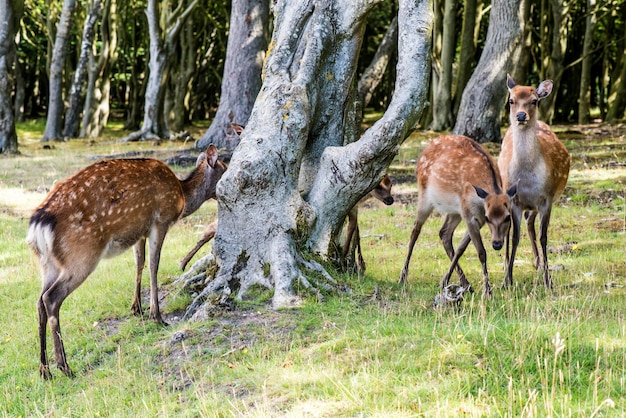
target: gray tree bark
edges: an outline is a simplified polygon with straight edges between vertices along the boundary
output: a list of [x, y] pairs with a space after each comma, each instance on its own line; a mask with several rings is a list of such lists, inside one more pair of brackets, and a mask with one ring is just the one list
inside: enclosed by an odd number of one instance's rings
[[65, 116], [65, 125], [63, 131], [63, 137], [68, 138], [74, 138], [78, 136], [79, 132], [80, 113], [83, 101], [83, 89], [88, 73], [88, 66], [95, 36], [95, 27], [102, 10], [102, 4], [101, 0], [93, 0], [91, 6], [84, 23], [80, 54], [72, 85], [70, 91], [69, 104]]
[[476, 68], [464, 91], [453, 133], [468, 136], [480, 142], [501, 142], [500, 130], [503, 110], [507, 95], [506, 82], [506, 73], [518, 62], [523, 28], [523, 23], [520, 17], [521, 10], [520, 5], [522, 0], [504, 0], [493, 3], [490, 15], [489, 25], [484, 49]]
[[16, 31], [19, 26], [19, 21], [23, 7], [23, 1], [4, 0], [0, 0], [0, 154], [5, 153], [18, 153], [18, 145], [12, 100], [11, 98], [13, 86], [12, 79], [12, 69], [16, 54], [15, 47], [15, 35]]
[[[149, 75], [145, 94], [144, 115], [142, 126], [139, 131], [132, 133], [124, 139], [128, 141], [152, 139], [170, 138], [170, 132], [166, 125], [164, 111], [165, 86], [167, 82], [169, 61], [176, 45], [176, 41], [185, 22], [197, 4], [199, 0], [191, 0], [187, 6], [185, 1], [180, 2], [174, 11], [163, 16], [159, 14], [158, 0], [148, 0], [146, 12], [148, 22], [150, 42]], [[161, 28], [161, 21], [165, 26]]]
[[239, 141], [239, 135], [228, 135], [230, 123], [246, 125], [262, 83], [261, 74], [267, 43], [269, 23], [269, 0], [233, 0], [231, 8], [230, 29], [228, 38], [226, 58], [224, 68], [219, 106], [213, 121], [203, 136], [196, 142], [196, 148], [205, 149], [212, 143], [218, 147], [233, 150]]
[[84, 105], [82, 123], [80, 131], [80, 138], [88, 137], [93, 138], [100, 137], [107, 123], [110, 112], [110, 76], [111, 68], [117, 59], [117, 30], [116, 15], [117, 7], [116, 0], [106, 0], [102, 12], [102, 22], [100, 26], [100, 51], [97, 61], [92, 48], [89, 52], [88, 57], [89, 58], [87, 84]]
[[463, 91], [472, 73], [472, 66], [474, 54], [476, 49], [475, 36], [475, 29], [477, 25], [477, 10], [478, 4], [477, 0], [464, 0], [463, 15], [460, 44], [460, 49], [454, 97], [453, 112], [455, 115], [458, 113]]
[[76, 5], [76, 0], [64, 0], [60, 20], [58, 24], [52, 55], [50, 66], [49, 83], [49, 97], [48, 110], [45, 129], [43, 135], [42, 142], [60, 139], [62, 138], [62, 120], [64, 108], [63, 97], [63, 71], [69, 43], [71, 24]]
[[188, 309], [186, 317], [195, 314], [211, 293], [232, 294], [240, 299], [251, 286], [258, 285], [274, 289], [272, 305], [277, 308], [297, 304], [301, 296], [295, 293], [294, 285], [298, 283], [316, 294], [323, 288], [337, 289], [333, 279], [316, 263], [305, 258], [304, 254], [312, 252], [327, 257], [332, 254], [332, 236], [341, 227], [348, 212], [361, 197], [379, 181], [424, 108], [428, 89], [429, 63], [432, 11], [428, 0], [400, 0], [398, 15], [398, 56], [396, 89], [387, 111], [358, 141], [343, 146], [343, 126], [352, 122], [344, 120], [344, 111], [353, 83], [358, 53], [363, 35], [366, 15], [377, 2], [293, 1], [279, 0], [274, 5], [275, 24], [271, 46], [265, 63], [263, 84], [240, 143], [234, 152], [228, 169], [219, 183], [217, 193], [219, 222], [212, 251], [203, 261], [213, 273], [208, 278], [193, 267], [180, 280], [201, 281], [204, 288]]

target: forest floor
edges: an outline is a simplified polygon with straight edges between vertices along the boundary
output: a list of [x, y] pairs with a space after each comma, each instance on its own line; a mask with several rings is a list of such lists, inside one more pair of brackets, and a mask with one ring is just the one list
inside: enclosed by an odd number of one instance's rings
[[[353, 295], [329, 295], [324, 304], [311, 297], [298, 310], [269, 310], [270, 293], [258, 288], [247, 301], [220, 306], [196, 324], [179, 320], [190, 298], [172, 283], [179, 274], [178, 261], [193, 245], [203, 228], [217, 214], [214, 201], [173, 227], [164, 246], [159, 286], [169, 327], [162, 328], [128, 313], [133, 287], [131, 254], [103, 262], [82, 287], [69, 297], [61, 312], [69, 361], [78, 373], [77, 379], [66, 379], [55, 369], [54, 386], [40, 381], [37, 376], [36, 314], [33, 306], [39, 291], [38, 270], [24, 241], [29, 215], [54, 183], [103, 156], [140, 155], [163, 159], [197, 155], [190, 143], [119, 143], [120, 131], [100, 140], [40, 144], [35, 130], [22, 126], [19, 156], [0, 156], [0, 284], [4, 289], [0, 302], [11, 315], [0, 321], [0, 351], [5, 364], [0, 370], [0, 408], [3, 416], [179, 415], [184, 416], [444, 416], [559, 416], [624, 415], [626, 408], [626, 330], [624, 310], [626, 295], [626, 125], [554, 126], [570, 152], [573, 164], [566, 190], [554, 209], [550, 240], [555, 292], [546, 292], [531, 266], [528, 243], [522, 243], [515, 289], [503, 290], [501, 254], [487, 250], [495, 299], [486, 302], [476, 293], [458, 309], [435, 311], [431, 305], [448, 262], [436, 235], [442, 219], [435, 216], [427, 223], [415, 251], [406, 290], [396, 285], [414, 218], [416, 195], [414, 168], [423, 147], [437, 133], [417, 131], [408, 138], [390, 168], [396, 204], [388, 207], [370, 199], [359, 213], [366, 272], [364, 276], [337, 274], [340, 281], [353, 288]], [[476, 289], [481, 289], [479, 264], [473, 249], [464, 256], [463, 266]], [[179, 176], [191, 170], [188, 164], [172, 167]], [[499, 151], [499, 144], [485, 144], [494, 157]], [[144, 286], [144, 307], [148, 302], [148, 289]], [[210, 251], [209, 243], [200, 253]]]

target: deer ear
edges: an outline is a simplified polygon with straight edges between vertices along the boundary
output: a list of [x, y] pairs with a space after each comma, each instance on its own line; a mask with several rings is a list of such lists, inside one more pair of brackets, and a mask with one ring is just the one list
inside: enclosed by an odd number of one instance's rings
[[218, 154], [217, 149], [213, 144], [210, 144], [205, 153], [207, 161], [210, 166], [210, 167], [214, 167], [215, 163], [216, 162], [218, 158]]
[[553, 81], [551, 80], [545, 80], [538, 86], [536, 92], [540, 100], [548, 96], [551, 92], [553, 88]]
[[511, 200], [516, 194], [517, 192], [517, 183], [516, 183], [509, 187], [508, 191], [507, 189], [507, 194]]
[[507, 88], [510, 90], [512, 90], [516, 85], [515, 81], [513, 79], [510, 75], [511, 74], [507, 74]]
[[488, 195], [488, 192], [478, 186], [472, 185], [474, 188], [478, 196], [482, 199], [486, 199]]

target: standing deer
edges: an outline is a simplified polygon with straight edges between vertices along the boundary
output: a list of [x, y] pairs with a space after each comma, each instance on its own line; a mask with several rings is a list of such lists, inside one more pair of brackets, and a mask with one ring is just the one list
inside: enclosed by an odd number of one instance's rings
[[[496, 250], [500, 250], [509, 231], [510, 221], [511, 200], [516, 192], [516, 185], [510, 186], [505, 194], [502, 190], [502, 182], [498, 168], [493, 159], [481, 145], [472, 139], [458, 135], [446, 135], [434, 139], [424, 150], [417, 163], [416, 172], [418, 187], [417, 215], [410, 239], [407, 257], [400, 278], [400, 284], [405, 285], [410, 261], [414, 245], [424, 224], [434, 209], [446, 217], [439, 234], [446, 252], [451, 261], [451, 266], [441, 282], [442, 289], [447, 286], [453, 270], [456, 269], [462, 287], [469, 290], [471, 287], [458, 263], [460, 258], [471, 240], [474, 244], [481, 262], [484, 280], [484, 292], [486, 296], [491, 296], [486, 260], [486, 253], [479, 230], [486, 222], [490, 228], [492, 247]], [[454, 231], [463, 218], [467, 226], [467, 231], [462, 238], [455, 253], [452, 241]]]
[[389, 176], [385, 175], [378, 185], [373, 189], [354, 206], [350, 211], [348, 215], [348, 223], [346, 236], [343, 247], [343, 260], [346, 260], [349, 252], [356, 250], [355, 263], [356, 261], [357, 272], [361, 274], [365, 272], [365, 263], [362, 254], [360, 242], [360, 235], [358, 225], [358, 206], [366, 200], [373, 197], [381, 201], [386, 205], [391, 205], [395, 202], [391, 194], [392, 182]]
[[[506, 272], [505, 285], [513, 285], [512, 272], [520, 236], [521, 213], [525, 214], [527, 228], [532, 247], [534, 259], [534, 266], [542, 271], [546, 288], [552, 288], [552, 283], [548, 267], [547, 250], [547, 235], [551, 214], [552, 205], [562, 193], [566, 185], [570, 167], [570, 157], [566, 148], [559, 140], [549, 126], [537, 119], [538, 102], [552, 93], [553, 81], [545, 80], [536, 88], [528, 86], [517, 86], [511, 76], [507, 74], [507, 85], [510, 95], [509, 99], [510, 111], [510, 125], [503, 140], [498, 163], [505, 185], [518, 183], [518, 192], [513, 201], [513, 240], [509, 259], [509, 239], [507, 234], [505, 264]], [[536, 241], [535, 218], [539, 212], [540, 218], [540, 240], [542, 252], [540, 257]]]
[[65, 298], [86, 280], [96, 267], [101, 259], [114, 257], [133, 245], [136, 265], [136, 287], [131, 309], [136, 314], [141, 314], [140, 288], [145, 259], [145, 242], [149, 241], [150, 293], [150, 318], [163, 324], [158, 301], [157, 275], [162, 245], [169, 228], [179, 219], [196, 211], [204, 201], [215, 196], [215, 186], [227, 167], [218, 159], [217, 149], [212, 145], [197, 158], [195, 170], [184, 180], [179, 180], [165, 163], [152, 159], [116, 159], [100, 161], [85, 168], [55, 186], [31, 217], [27, 240], [41, 264], [43, 288], [37, 303], [39, 320], [40, 358], [40, 373], [45, 380], [51, 378], [46, 351], [46, 325], [50, 326], [58, 369], [70, 377], [72, 372], [67, 362], [59, 321], [59, 311]]

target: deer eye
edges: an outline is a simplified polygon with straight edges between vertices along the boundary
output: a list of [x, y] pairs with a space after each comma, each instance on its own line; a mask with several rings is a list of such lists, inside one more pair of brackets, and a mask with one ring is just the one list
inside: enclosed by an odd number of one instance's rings
[[506, 223], [510, 222], [511, 218], [510, 214], [509, 216], [508, 214], [505, 218], [504, 222], [508, 222]]
[[532, 105], [537, 105], [538, 101], [537, 99], [533, 99], [531, 102]]
[[508, 105], [513, 105], [514, 103], [513, 99], [509, 99], [508, 103], [510, 104]]
[[486, 216], [485, 219], [487, 223], [491, 223], [490, 218]]

